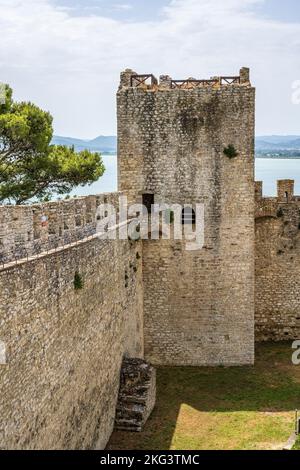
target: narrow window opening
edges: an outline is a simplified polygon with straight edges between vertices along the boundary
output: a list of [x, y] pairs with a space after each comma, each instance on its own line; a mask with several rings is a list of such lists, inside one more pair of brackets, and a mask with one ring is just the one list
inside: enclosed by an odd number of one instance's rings
[[194, 209], [191, 207], [185, 207], [182, 211], [182, 225], [194, 225], [196, 222], [196, 215]]
[[151, 214], [151, 210], [153, 205], [154, 205], [154, 194], [150, 194], [146, 193], [148, 194], [143, 194], [143, 205], [146, 207], [148, 215], [149, 214]]

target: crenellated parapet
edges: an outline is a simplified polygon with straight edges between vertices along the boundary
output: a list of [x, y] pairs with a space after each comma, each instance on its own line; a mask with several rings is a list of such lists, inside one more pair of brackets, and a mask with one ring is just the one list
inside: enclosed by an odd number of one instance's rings
[[171, 90], [182, 89], [187, 90], [210, 87], [214, 88], [238, 86], [247, 86], [251, 87], [250, 78], [250, 68], [242, 67], [238, 76], [221, 76], [211, 77], [208, 79], [197, 79], [192, 77], [181, 79], [174, 79], [168, 75], [160, 75], [159, 81], [152, 73], [144, 74], [139, 74], [132, 70], [128, 69], [121, 73], [120, 89], [127, 88], [134, 88], [146, 91]]
[[295, 201], [294, 190], [294, 180], [278, 180], [277, 183], [277, 193], [278, 201], [282, 203], [286, 203], [293, 202]]
[[291, 179], [286, 179], [282, 180], [277, 180], [277, 196], [273, 197], [263, 197], [263, 181], [255, 181], [255, 196], [257, 201], [264, 199], [276, 199], [279, 203], [300, 202], [300, 196], [295, 195], [294, 190], [295, 185], [295, 181]]
[[97, 218], [96, 212], [100, 204], [111, 204], [117, 208], [120, 194], [119, 192], [110, 193], [70, 199], [66, 200], [35, 204], [31, 205], [9, 206], [0, 206], [0, 263], [5, 263], [29, 256], [40, 254], [41, 252], [51, 250], [65, 244], [73, 243], [86, 237], [95, 234], [96, 230]]
[[277, 180], [277, 196], [273, 197], [263, 197], [263, 181], [255, 181], [255, 196], [256, 206], [255, 217], [256, 219], [264, 217], [272, 217], [276, 218], [278, 215], [278, 211], [280, 208], [283, 212], [289, 207], [287, 206], [293, 207], [297, 210], [297, 206], [300, 205], [300, 196], [296, 196], [294, 193], [294, 188], [295, 184], [294, 180], [289, 179], [285, 180]]

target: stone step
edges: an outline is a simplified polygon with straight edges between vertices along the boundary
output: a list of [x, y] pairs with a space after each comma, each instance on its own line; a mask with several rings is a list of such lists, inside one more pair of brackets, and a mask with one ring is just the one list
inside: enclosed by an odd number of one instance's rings
[[123, 412], [137, 414], [143, 414], [145, 407], [140, 405], [128, 406], [128, 404], [124, 403], [123, 404], [119, 404], [116, 409], [117, 412]]
[[147, 364], [144, 360], [138, 359], [125, 358], [122, 365], [120, 387], [117, 408], [116, 406], [115, 429], [130, 432], [141, 432], [142, 428], [153, 408], [155, 401], [155, 370], [151, 365]]
[[147, 396], [143, 397], [139, 397], [126, 395], [120, 394], [120, 401], [122, 401], [124, 403], [129, 403], [144, 404], [146, 401]]
[[140, 412], [140, 414], [136, 414], [120, 412], [118, 413], [117, 413], [115, 418], [117, 421], [124, 420], [128, 420], [136, 422], [143, 421], [143, 416]]
[[116, 421], [117, 425], [126, 426], [133, 426], [133, 427], [141, 425], [140, 424], [140, 423], [134, 419], [117, 419]]
[[140, 426], [136, 427], [120, 426], [116, 423], [115, 428], [116, 430], [126, 432], [140, 432], [142, 431], [142, 427]]

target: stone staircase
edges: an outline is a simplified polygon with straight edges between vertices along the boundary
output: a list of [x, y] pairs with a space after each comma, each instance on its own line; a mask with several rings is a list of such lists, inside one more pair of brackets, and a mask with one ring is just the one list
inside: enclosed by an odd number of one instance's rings
[[122, 364], [119, 395], [116, 412], [115, 425], [115, 430], [131, 432], [141, 432], [155, 405], [156, 395], [156, 371], [152, 366], [143, 360], [139, 359], [125, 358]]

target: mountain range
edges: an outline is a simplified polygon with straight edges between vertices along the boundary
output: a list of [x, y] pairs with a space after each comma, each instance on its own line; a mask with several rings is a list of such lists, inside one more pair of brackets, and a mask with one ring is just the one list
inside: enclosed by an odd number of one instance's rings
[[84, 140], [70, 137], [54, 136], [51, 142], [56, 145], [74, 146], [75, 150], [78, 151], [85, 150], [85, 149], [96, 152], [100, 152], [103, 154], [116, 154], [117, 150], [117, 136], [99, 136], [94, 139], [90, 140]]
[[279, 136], [273, 135], [275, 136], [264, 136], [256, 137], [256, 150], [296, 150], [294, 149], [300, 150], [300, 135], [291, 135], [283, 136], [277, 135]]
[[[272, 155], [277, 156], [282, 155], [291, 156], [300, 155], [300, 135], [274, 135], [270, 136], [256, 136], [256, 151], [257, 155]], [[53, 144], [60, 145], [74, 146], [76, 151], [80, 151], [86, 149], [104, 154], [109, 154], [113, 155], [117, 153], [117, 136], [99, 136], [91, 140], [84, 140], [70, 137], [54, 136], [52, 142]]]

